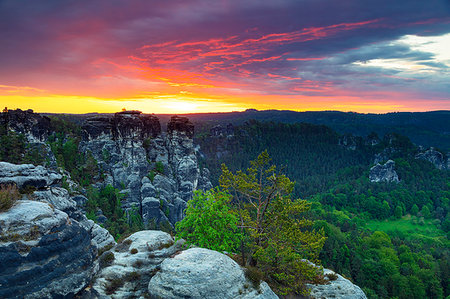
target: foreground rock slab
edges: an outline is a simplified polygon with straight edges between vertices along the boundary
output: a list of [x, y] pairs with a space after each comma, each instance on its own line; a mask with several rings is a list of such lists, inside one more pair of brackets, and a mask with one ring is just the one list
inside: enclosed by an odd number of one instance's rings
[[337, 278], [334, 280], [329, 280], [329, 284], [317, 285], [307, 284], [307, 287], [311, 290], [310, 298], [314, 299], [331, 298], [354, 299], [367, 299], [366, 295], [359, 287], [343, 277], [333, 271], [328, 269], [324, 269], [325, 278], [327, 278], [327, 274]]
[[148, 290], [151, 296], [155, 298], [218, 298], [223, 299], [230, 298], [278, 298], [264, 281], [260, 285], [256, 290], [246, 278], [242, 269], [237, 263], [227, 256], [218, 252], [201, 248], [193, 248], [182, 252], [174, 257], [165, 260], [160, 266], [161, 270], [153, 276], [148, 286]]
[[99, 257], [99, 261], [101, 269], [95, 278], [95, 282], [92, 288], [93, 294], [90, 294], [89, 298], [139, 298], [147, 295], [147, 286], [152, 276], [159, 270], [159, 266], [165, 259], [181, 250], [182, 242], [175, 242], [170, 234], [161, 231], [149, 230], [136, 232], [108, 251], [104, 253]]
[[92, 265], [97, 252], [96, 247], [92, 245], [89, 233], [76, 222], [69, 218], [67, 214], [45, 203], [26, 200], [21, 200], [7, 212], [0, 213], [0, 298], [49, 298], [70, 297], [77, 293], [90, 283], [95, 269]]

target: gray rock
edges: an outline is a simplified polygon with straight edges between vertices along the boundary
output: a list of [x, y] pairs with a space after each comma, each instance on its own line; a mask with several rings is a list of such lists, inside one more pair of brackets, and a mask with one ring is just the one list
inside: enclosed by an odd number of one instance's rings
[[424, 160], [428, 161], [433, 164], [436, 168], [441, 170], [448, 169], [449, 161], [448, 157], [445, 156], [445, 155], [440, 152], [435, 150], [434, 148], [430, 148], [430, 149], [422, 153], [417, 154], [415, 158]]
[[57, 187], [52, 187], [47, 190], [39, 191], [35, 191], [33, 194], [33, 199], [39, 201], [48, 203], [67, 214], [72, 218], [78, 221], [80, 221], [84, 215], [77, 205], [77, 203], [72, 199], [71, 199], [69, 194], [67, 190], [63, 188]]
[[0, 184], [15, 184], [20, 188], [24, 188], [28, 186], [37, 188], [38, 189], [44, 188], [59, 182], [62, 178], [61, 174], [49, 170], [42, 166], [35, 166], [31, 164], [13, 164], [6, 162], [0, 162]]
[[154, 187], [152, 183], [147, 182], [143, 184], [141, 188], [141, 194], [142, 198], [152, 197], [156, 197], [157, 195], [157, 191], [155, 187]]
[[35, 201], [22, 200], [6, 212], [0, 213], [0, 259], [2, 263], [0, 270], [0, 298], [42, 298], [71, 297], [89, 284], [94, 273], [93, 261], [96, 255], [96, 248], [92, 245], [89, 233], [75, 221], [70, 219], [67, 214], [50, 206], [49, 204]]
[[145, 226], [149, 226], [149, 224], [156, 225], [160, 220], [160, 200], [156, 198], [152, 197], [146, 197], [142, 202], [142, 213], [144, 224]]
[[[324, 269], [324, 275], [331, 274], [336, 275], [337, 279], [331, 281], [327, 284], [321, 285], [315, 285], [309, 284], [305, 285], [310, 289], [310, 297], [315, 299], [330, 298], [355, 299], [367, 299], [366, 295], [359, 287], [348, 280], [344, 278], [340, 275], [328, 269]], [[324, 277], [327, 279], [327, 276]]]
[[[158, 269], [161, 262], [181, 249], [183, 242], [174, 242], [173, 238], [168, 234], [160, 231], [141, 231], [132, 235], [105, 254], [114, 254], [114, 260], [108, 265], [99, 271], [96, 277], [92, 289], [98, 294], [107, 298], [131, 298], [144, 297], [147, 293], [147, 287], [151, 278]], [[122, 284], [112, 291], [110, 288], [112, 281], [120, 281]]]
[[278, 298], [266, 283], [262, 282], [258, 290], [254, 289], [246, 278], [242, 269], [237, 263], [227, 256], [218, 252], [201, 248], [194, 248], [182, 252], [174, 257], [165, 260], [160, 265], [161, 270], [152, 277], [148, 286], [148, 290], [151, 296], [158, 298], [218, 298], [222, 299], [231, 298]]
[[[168, 134], [161, 134], [160, 124], [156, 117], [142, 114], [137, 111], [130, 111], [123, 113], [117, 113], [113, 116], [89, 118], [83, 126], [83, 139], [80, 143], [80, 150], [84, 152], [91, 152], [101, 167], [109, 182], [113, 182], [114, 187], [122, 189], [121, 193], [127, 193], [122, 202], [122, 207], [127, 210], [139, 206], [145, 223], [150, 223], [154, 218], [158, 222], [170, 221], [171, 226], [182, 219], [183, 213], [178, 210], [182, 207], [179, 202], [174, 203], [177, 197], [185, 201], [191, 200], [193, 191], [199, 189], [208, 189], [212, 187], [208, 175], [201, 175], [199, 169], [195, 148], [193, 142], [193, 125], [188, 119], [181, 117], [173, 117], [168, 124]], [[151, 170], [155, 170], [156, 162], [162, 163], [164, 171], [156, 175], [152, 182], [147, 176]], [[166, 204], [156, 212], [156, 206], [143, 201], [147, 198], [159, 198]], [[175, 215], [167, 215], [167, 211], [175, 211]]]
[[398, 183], [399, 181], [398, 175], [394, 169], [395, 165], [395, 161], [389, 160], [383, 165], [377, 164], [370, 169], [369, 177], [369, 181], [378, 183], [379, 182], [385, 182], [392, 183], [390, 182]]

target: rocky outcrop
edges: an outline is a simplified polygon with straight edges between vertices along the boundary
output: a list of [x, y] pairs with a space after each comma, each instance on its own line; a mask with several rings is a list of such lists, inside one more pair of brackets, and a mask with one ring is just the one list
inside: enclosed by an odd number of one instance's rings
[[234, 136], [234, 126], [230, 123], [225, 126], [221, 125], [220, 124], [215, 126], [210, 129], [210, 135], [213, 137], [225, 137], [223, 136], [229, 137]]
[[21, 200], [7, 212], [0, 213], [0, 259], [2, 263], [0, 270], [0, 298], [43, 298], [70, 297], [77, 293], [89, 284], [94, 273], [93, 261], [97, 253], [96, 247], [92, 245], [89, 233], [75, 221], [71, 220], [67, 214], [45, 203], [26, 200]]
[[125, 239], [124, 241], [103, 254], [99, 259], [101, 269], [95, 278], [95, 282], [92, 287], [95, 292], [100, 296], [105, 296], [108, 298], [137, 298], [147, 296], [147, 287], [151, 278], [160, 268], [160, 264], [166, 259], [180, 250], [183, 243], [182, 241], [174, 242], [173, 238], [168, 234], [161, 231], [140, 231]]
[[88, 220], [83, 212], [83, 208], [86, 198], [81, 195], [76, 195], [72, 197], [66, 189], [59, 187], [59, 183], [63, 175], [42, 166], [35, 166], [31, 164], [22, 164], [18, 165], [5, 162], [0, 162], [0, 185], [7, 184], [14, 184], [23, 189], [27, 187], [34, 187], [26, 191], [29, 193], [24, 198], [49, 204], [54, 208], [67, 214], [71, 220], [77, 221], [90, 235], [94, 242], [93, 244], [100, 250], [110, 246], [115, 245], [114, 239], [107, 230], [94, 223], [92, 220]]
[[278, 298], [275, 294], [265, 282], [261, 282], [259, 286], [255, 288], [250, 281], [247, 280], [242, 269], [237, 263], [227, 256], [218, 252], [201, 248], [193, 248], [182, 252], [172, 258], [167, 259], [161, 263], [160, 270], [152, 277], [148, 286], [148, 290], [151, 296], [158, 298], [216, 298], [221, 299], [230, 298]]
[[430, 149], [416, 155], [415, 157], [416, 159], [420, 159], [428, 161], [433, 164], [436, 168], [442, 170], [446, 169], [450, 169], [450, 161], [447, 156], [436, 150], [434, 148], [430, 148]]
[[183, 211], [186, 207], [186, 202], [192, 198], [193, 191], [199, 189], [208, 189], [212, 187], [207, 176], [208, 171], [200, 171], [193, 142], [194, 126], [187, 118], [173, 116], [167, 126], [167, 134], [161, 132], [161, 127], [156, 116], [143, 114], [138, 111], [124, 111], [109, 117], [102, 116], [88, 119], [83, 126], [83, 140], [80, 144], [81, 151], [92, 153], [105, 177], [104, 184], [112, 184], [115, 188], [119, 188], [124, 195], [123, 208], [127, 210], [139, 210], [147, 228], [170, 227], [183, 218]]
[[333, 271], [328, 269], [324, 269], [323, 272], [324, 276], [328, 283], [319, 285], [307, 284], [307, 288], [310, 289], [310, 298], [316, 299], [329, 298], [361, 299], [365, 299], [367, 298], [364, 292], [359, 287], [343, 277]]
[[187, 137], [192, 139], [194, 135], [194, 125], [190, 122], [188, 118], [184, 117], [173, 116], [168, 124], [167, 129], [168, 134], [170, 135], [174, 133], [175, 132], [184, 133]]
[[11, 130], [17, 133], [22, 134], [27, 138], [28, 142], [45, 142], [50, 134], [51, 130], [50, 122], [51, 122], [49, 118], [35, 113], [31, 109], [24, 111], [19, 109], [15, 110], [9, 110], [0, 114], [0, 124], [3, 124], [7, 130]]
[[27, 143], [28, 150], [38, 152], [44, 159], [44, 164], [49, 167], [56, 169], [57, 165], [55, 157], [51, 150], [50, 145], [46, 143], [52, 132], [51, 121], [48, 117], [35, 113], [31, 109], [24, 111], [19, 109], [15, 110], [10, 110], [0, 113], [0, 124], [4, 129], [6, 134], [11, 134], [11, 132], [23, 135], [28, 144]]
[[385, 182], [392, 183], [390, 182], [398, 183], [399, 181], [398, 175], [394, 169], [395, 165], [395, 161], [389, 160], [383, 165], [379, 164], [378, 163], [370, 169], [369, 177], [369, 181], [378, 183], [379, 182]]
[[356, 150], [358, 146], [360, 146], [362, 142], [361, 138], [359, 137], [354, 136], [350, 134], [345, 134], [339, 138], [338, 143], [339, 145], [344, 147], [349, 150]]
[[62, 179], [62, 175], [53, 171], [49, 170], [42, 166], [35, 166], [31, 164], [21, 164], [19, 165], [6, 162], [0, 162], [0, 184], [15, 184], [19, 188], [33, 187], [39, 189], [45, 188], [47, 186], [57, 183]]

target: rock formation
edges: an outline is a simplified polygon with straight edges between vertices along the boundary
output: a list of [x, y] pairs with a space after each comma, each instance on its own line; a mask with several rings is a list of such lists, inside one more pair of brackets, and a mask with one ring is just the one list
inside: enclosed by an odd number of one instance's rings
[[0, 113], [0, 126], [4, 129], [6, 133], [12, 132], [23, 135], [27, 141], [31, 149], [35, 150], [45, 157], [47, 166], [54, 168], [57, 167], [56, 159], [52, 152], [50, 147], [46, 142], [51, 134], [51, 121], [48, 117], [35, 113], [31, 109], [24, 111], [18, 109], [16, 110], [10, 110]]
[[331, 270], [327, 269], [323, 269], [323, 273], [326, 280], [328, 280], [328, 283], [319, 285], [307, 284], [307, 286], [310, 290], [310, 298], [314, 299], [331, 298], [360, 299], [365, 299], [367, 298], [365, 294], [361, 289], [350, 281], [346, 279], [340, 275]]
[[161, 231], [153, 231], [142, 231], [135, 233], [110, 250], [104, 253], [100, 256], [99, 261], [101, 268], [96, 277], [92, 288], [99, 297], [104, 296], [111, 298], [137, 298], [146, 296], [148, 284], [151, 278], [160, 268], [160, 264], [167, 258], [181, 250], [182, 241], [175, 242], [170, 235]]
[[395, 165], [395, 161], [389, 160], [383, 165], [382, 165], [378, 163], [370, 169], [369, 177], [369, 181], [378, 183], [379, 182], [386, 182], [390, 183], [393, 182], [398, 183], [399, 181], [398, 175], [394, 169]]
[[172, 258], [166, 259], [161, 263], [160, 270], [152, 277], [148, 286], [148, 290], [151, 296], [158, 298], [169, 298], [173, 299], [184, 298], [214, 298], [218, 299], [235, 298], [279, 298], [265, 282], [261, 282], [259, 286], [255, 287], [246, 278], [243, 270], [237, 263], [227, 256], [218, 252], [202, 248], [193, 248], [182, 252]]
[[41, 166], [35, 166], [31, 164], [22, 164], [18, 165], [5, 162], [0, 162], [0, 185], [5, 184], [14, 184], [19, 188], [23, 189], [27, 187], [33, 188], [26, 190], [29, 194], [24, 195], [25, 199], [31, 199], [49, 204], [54, 208], [59, 210], [65, 213], [69, 216], [71, 221], [75, 221], [89, 233], [94, 242], [95, 247], [100, 250], [115, 244], [114, 240], [107, 230], [94, 223], [92, 220], [88, 220], [84, 214], [83, 210], [84, 200], [79, 200], [85, 197], [81, 195], [71, 196], [67, 190], [58, 186], [62, 176], [61, 174]]
[[0, 124], [4, 125], [7, 130], [11, 130], [17, 133], [22, 134], [27, 138], [28, 142], [33, 143], [45, 142], [50, 134], [51, 130], [50, 122], [51, 122], [49, 118], [35, 113], [31, 109], [24, 111], [19, 109], [15, 110], [9, 110], [5, 112], [0, 113]]
[[350, 134], [345, 134], [339, 138], [338, 143], [339, 145], [344, 147], [349, 150], [356, 150], [358, 146], [362, 145], [362, 141], [361, 137], [357, 137]]
[[22, 164], [18, 165], [5, 162], [0, 162], [0, 184], [15, 184], [17, 187], [22, 189], [28, 187], [32, 187], [38, 189], [44, 188], [50, 185], [57, 183], [62, 179], [62, 175], [54, 171], [49, 170], [42, 166], [35, 166], [31, 164]]
[[90, 235], [79, 223], [70, 219], [67, 214], [46, 203], [26, 200], [21, 200], [7, 212], [0, 213], [0, 258], [2, 265], [0, 272], [0, 298], [43, 298], [70, 297], [77, 293], [90, 283], [95, 270], [92, 266], [97, 253], [96, 247], [92, 244]]
[[420, 159], [428, 161], [433, 164], [436, 168], [442, 170], [446, 169], [450, 169], [450, 161], [448, 157], [433, 148], [430, 148], [424, 152], [420, 153], [415, 156], [416, 159]]
[[161, 133], [161, 127], [158, 120], [155, 116], [142, 114], [138, 111], [124, 111], [108, 117], [96, 117], [87, 120], [83, 127], [83, 140], [80, 144], [80, 149], [84, 152], [91, 152], [105, 175], [105, 184], [110, 184], [119, 189], [126, 196], [122, 206], [126, 209], [138, 208], [147, 227], [173, 226], [177, 222], [183, 218], [183, 212], [186, 207], [186, 202], [192, 198], [192, 191], [199, 189], [208, 189], [212, 187], [206, 170], [200, 171], [193, 143], [194, 126], [187, 118], [176, 116], [172, 117], [167, 127], [167, 134]]

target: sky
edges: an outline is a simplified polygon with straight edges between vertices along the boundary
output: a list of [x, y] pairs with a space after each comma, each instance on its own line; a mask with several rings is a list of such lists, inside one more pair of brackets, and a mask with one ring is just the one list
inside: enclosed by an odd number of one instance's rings
[[404, 111], [450, 110], [450, 0], [163, 0], [0, 0], [0, 105], [9, 109], [32, 109], [39, 112], [76, 113], [140, 110], [147, 113], [184, 113], [241, 111], [249, 108], [305, 111], [332, 110], [377, 113]]

